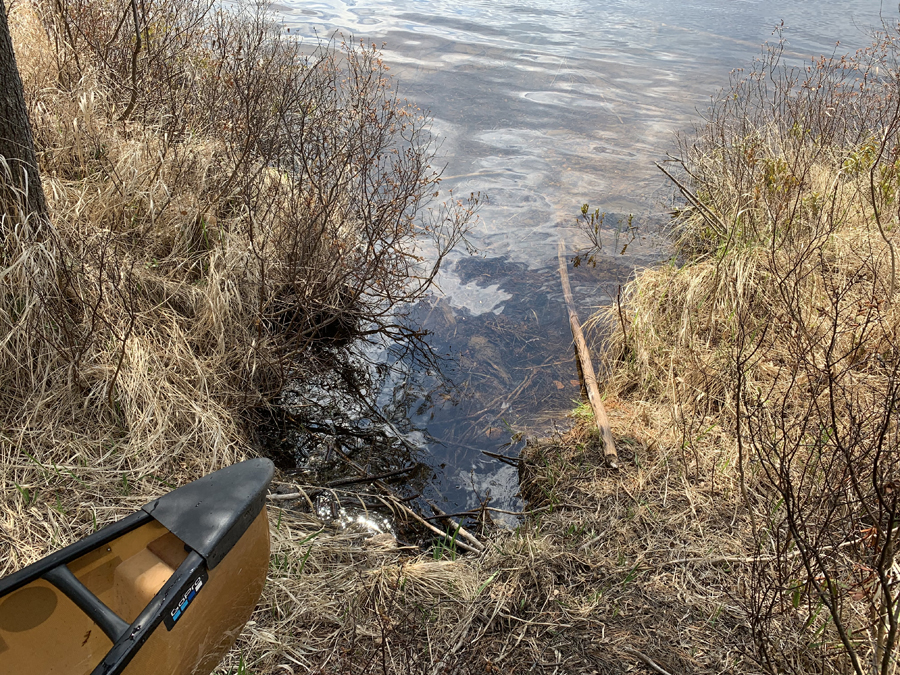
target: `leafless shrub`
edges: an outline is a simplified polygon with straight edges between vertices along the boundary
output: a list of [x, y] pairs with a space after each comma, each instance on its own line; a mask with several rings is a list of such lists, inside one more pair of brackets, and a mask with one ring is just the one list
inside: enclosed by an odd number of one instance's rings
[[440, 177], [431, 167], [427, 116], [398, 99], [376, 48], [335, 42], [309, 49], [281, 31], [262, 8], [212, 12], [206, 2], [181, 2], [19, 3], [10, 19], [49, 205], [49, 222], [38, 231], [26, 208], [4, 209], [0, 277], [0, 487], [10, 498], [2, 511], [4, 543], [12, 542], [1, 566], [7, 573], [140, 506], [164, 484], [175, 485], [231, 463], [251, 450], [245, 415], [280, 391], [285, 378], [302, 370], [309, 360], [298, 358], [311, 344], [378, 331], [401, 333], [398, 304], [415, 299], [426, 290], [443, 255], [461, 236], [471, 213], [469, 201], [432, 204]]
[[[778, 668], [771, 652], [779, 651], [774, 618], [800, 613], [807, 642], [825, 652], [843, 651], [854, 672], [892, 673], [897, 645], [897, 590], [895, 542], [898, 512], [896, 489], [900, 443], [897, 435], [898, 365], [893, 322], [876, 301], [879, 275], [874, 274], [872, 253], [860, 252], [829, 260], [824, 242], [809, 261], [782, 259], [778, 284], [785, 289], [778, 305], [786, 311], [780, 345], [782, 362], [766, 383], [738, 392], [743, 403], [742, 431], [750, 441], [761, 472], [753, 499], [766, 510], [758, 536], [759, 552], [776, 554], [769, 564], [757, 563], [757, 580], [770, 579], [771, 585], [761, 583], [752, 605], [758, 644], [773, 671]], [[819, 293], [813, 294], [806, 279], [821, 283]], [[797, 284], [810, 295], [793, 291]]]
[[[256, 384], [264, 394], [276, 391], [285, 378], [287, 364], [318, 338], [404, 331], [396, 319], [398, 306], [422, 297], [446, 252], [459, 242], [478, 199], [450, 200], [433, 210], [427, 208], [438, 191], [439, 175], [432, 167], [428, 116], [398, 99], [376, 48], [347, 42], [323, 44], [307, 50], [273, 21], [265, 8], [227, 12], [202, 1], [40, 3], [44, 27], [56, 46], [59, 83], [93, 83], [96, 91], [82, 95], [71, 126], [52, 123], [60, 101], [34, 91], [33, 110], [46, 169], [64, 179], [99, 182], [109, 192], [102, 217], [115, 234], [114, 255], [81, 253], [118, 267], [151, 251], [155, 266], [183, 271], [191, 283], [203, 283], [228, 234], [248, 241], [250, 256], [238, 291], [253, 310], [247, 321], [258, 328], [250, 346], [259, 362]], [[136, 155], [113, 157], [107, 135], [118, 124]], [[420, 247], [428, 239], [428, 264]], [[93, 227], [99, 223], [96, 211], [90, 214]]]
[[620, 330], [607, 358], [619, 364], [612, 387], [636, 387], [667, 402], [693, 456], [685, 454], [686, 474], [704, 464], [714, 485], [721, 464], [704, 457], [703, 435], [714, 429], [732, 436], [738, 484], [745, 504], [753, 574], [744, 598], [760, 664], [770, 672], [843, 672], [888, 674], [895, 672], [898, 647], [897, 489], [900, 443], [897, 431], [898, 376], [895, 237], [898, 220], [898, 159], [900, 152], [900, 79], [896, 66], [897, 32], [880, 33], [872, 47], [851, 57], [824, 57], [800, 68], [784, 64], [782, 44], [771, 46], [748, 73], [737, 72], [730, 87], [715, 98], [703, 126], [682, 141], [679, 156], [665, 169], [685, 199], [674, 230], [684, 264], [643, 273], [624, 293], [629, 324], [625, 326], [610, 309], [606, 321]]

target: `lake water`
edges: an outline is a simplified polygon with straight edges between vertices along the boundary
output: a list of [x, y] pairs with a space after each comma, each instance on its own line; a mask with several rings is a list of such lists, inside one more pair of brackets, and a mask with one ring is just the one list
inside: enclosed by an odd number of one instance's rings
[[372, 397], [376, 411], [366, 415], [366, 424], [385, 424], [403, 436], [410, 460], [424, 463], [416, 488], [451, 512], [473, 507], [489, 497], [494, 507], [517, 509], [515, 468], [482, 453], [517, 454], [518, 433], [545, 434], [558, 425], [580, 394], [557, 270], [557, 242], [563, 236], [571, 253], [588, 243], [573, 224], [583, 202], [613, 214], [635, 213], [640, 235], [621, 252], [629, 238], [610, 227], [596, 266], [571, 271], [574, 291], [583, 321], [598, 305], [608, 304], [635, 269], [666, 257], [666, 243], [654, 234], [672, 191], [653, 164], [674, 149], [675, 133], [689, 131], [715, 91], [726, 85], [731, 70], [748, 65], [776, 26], [784, 22], [788, 56], [797, 60], [835, 51], [847, 51], [867, 44], [871, 27], [880, 24], [881, 3], [876, 1], [662, 0], [527, 0], [523, 1], [421, 0], [320, 0], [276, 5], [290, 31], [306, 37], [329, 37], [337, 31], [381, 45], [401, 94], [434, 115], [433, 132], [440, 137], [439, 164], [445, 166], [443, 186], [461, 194], [483, 192], [490, 198], [469, 238], [479, 253], [456, 252], [442, 269], [434, 297], [416, 309], [415, 315], [431, 332], [435, 352], [450, 356], [443, 369], [456, 388], [439, 388], [441, 378], [424, 368], [390, 371]]

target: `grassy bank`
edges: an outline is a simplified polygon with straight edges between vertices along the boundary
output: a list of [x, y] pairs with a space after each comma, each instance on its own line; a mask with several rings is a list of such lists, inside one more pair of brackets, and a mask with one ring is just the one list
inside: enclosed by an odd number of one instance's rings
[[846, 58], [824, 58], [796, 70], [782, 64], [780, 46], [771, 46], [749, 72], [736, 74], [730, 88], [716, 98], [704, 125], [681, 142], [679, 158], [666, 165], [684, 200], [674, 226], [680, 262], [642, 273], [625, 289], [623, 304], [599, 318], [615, 335], [606, 355], [610, 378], [608, 395], [633, 404], [650, 405], [660, 416], [647, 432], [662, 439], [646, 462], [680, 482], [676, 498], [690, 500], [692, 529], [717, 512], [720, 523], [703, 538], [708, 551], [681, 554], [682, 536], [671, 536], [672, 557], [705, 558], [673, 566], [675, 576], [729, 567], [719, 597], [724, 611], [747, 641], [743, 648], [764, 672], [823, 672], [894, 673], [897, 665], [898, 571], [895, 561], [898, 508], [898, 343], [897, 281], [898, 157], [900, 153], [896, 30], [879, 35], [873, 47]]

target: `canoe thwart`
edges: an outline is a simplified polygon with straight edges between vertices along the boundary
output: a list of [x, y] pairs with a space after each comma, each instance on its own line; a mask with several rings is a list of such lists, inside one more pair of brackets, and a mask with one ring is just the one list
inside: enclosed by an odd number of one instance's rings
[[8, 595], [37, 578], [42, 577], [49, 571], [73, 561], [87, 553], [100, 547], [134, 530], [150, 521], [151, 517], [145, 511], [138, 511], [66, 547], [47, 556], [23, 569], [0, 580], [0, 598]]
[[129, 628], [129, 624], [108, 607], [73, 574], [66, 565], [62, 564], [44, 574], [43, 577], [61, 591], [98, 625], [113, 643], [125, 635]]

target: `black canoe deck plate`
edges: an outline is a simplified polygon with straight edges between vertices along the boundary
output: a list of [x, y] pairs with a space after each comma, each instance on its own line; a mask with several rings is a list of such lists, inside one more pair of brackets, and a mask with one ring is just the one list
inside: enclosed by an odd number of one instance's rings
[[215, 568], [241, 536], [263, 507], [268, 485], [274, 473], [274, 467], [270, 460], [259, 458], [232, 465], [175, 490], [145, 505], [142, 509], [163, 525], [192, 549], [204, 557], [210, 570]]
[[175, 595], [174, 600], [165, 609], [163, 613], [163, 620], [167, 629], [171, 631], [197, 595], [208, 581], [208, 573], [206, 567], [202, 566], [185, 584], [186, 588], [181, 592]]

